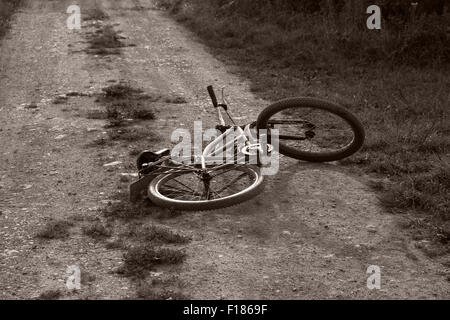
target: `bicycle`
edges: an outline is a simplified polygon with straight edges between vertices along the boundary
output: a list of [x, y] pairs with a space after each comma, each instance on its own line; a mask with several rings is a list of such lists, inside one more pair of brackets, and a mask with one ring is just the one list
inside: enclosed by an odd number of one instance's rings
[[[273, 146], [269, 143], [277, 130], [279, 143], [277, 153], [299, 160], [318, 162], [324, 162], [340, 160], [357, 152], [363, 144], [365, 135], [362, 124], [354, 115], [340, 105], [320, 99], [303, 97], [280, 100], [268, 106], [260, 113], [255, 122], [241, 126], [236, 125], [225, 102], [219, 104], [211, 85], [207, 89], [215, 109], [217, 110], [220, 124], [215, 127], [222, 133], [205, 147], [200, 157], [190, 157], [191, 163], [174, 160], [169, 149], [164, 149], [157, 152], [145, 150], [138, 155], [136, 163], [140, 179], [130, 185], [130, 199], [135, 202], [145, 190], [149, 199], [158, 206], [181, 210], [211, 210], [231, 206], [245, 201], [259, 194], [263, 187], [264, 177], [261, 173], [261, 165], [260, 160], [256, 164], [248, 162], [249, 156], [258, 155], [262, 152], [274, 152]], [[232, 162], [218, 163], [209, 161], [217, 152], [217, 146], [225, 148], [232, 146], [235, 152], [238, 140], [245, 143], [239, 157], [234, 154]], [[252, 134], [252, 129], [258, 131], [266, 131], [267, 144], [261, 143], [260, 136]], [[225, 111], [233, 124], [227, 126], [220, 109]], [[223, 144], [223, 139], [232, 133], [235, 134], [235, 139]]]

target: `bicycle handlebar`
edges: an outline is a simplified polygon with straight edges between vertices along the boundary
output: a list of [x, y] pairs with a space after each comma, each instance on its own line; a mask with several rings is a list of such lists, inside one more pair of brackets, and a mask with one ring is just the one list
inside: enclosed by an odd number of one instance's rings
[[212, 85], [209, 85], [207, 88], [209, 94], [213, 104], [216, 109], [218, 106], [218, 104], [216, 96], [213, 89]]

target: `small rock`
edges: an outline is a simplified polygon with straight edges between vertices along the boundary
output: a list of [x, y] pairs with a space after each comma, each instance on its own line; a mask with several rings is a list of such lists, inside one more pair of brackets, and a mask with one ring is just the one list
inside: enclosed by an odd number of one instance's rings
[[29, 109], [34, 109], [38, 108], [38, 105], [35, 103], [28, 103], [30, 104], [26, 104], [25, 103], [24, 108]]
[[121, 176], [126, 177], [138, 177], [138, 173], [120, 173]]
[[334, 257], [334, 254], [330, 254], [322, 257], [328, 259]]
[[240, 239], [244, 237], [241, 235], [237, 235], [238, 236], [236, 237]]
[[76, 91], [72, 91], [70, 92], [69, 92], [65, 95], [69, 97], [79, 96], [82, 95], [78, 92]]
[[67, 136], [64, 134], [62, 134], [57, 136], [53, 139], [57, 140], [61, 140], [65, 138]]
[[164, 273], [162, 272], [150, 272], [150, 276], [155, 277], [159, 277]]
[[291, 236], [291, 232], [287, 230], [283, 230], [285, 231], [282, 231], [282, 234], [287, 236]]
[[86, 128], [87, 132], [94, 132], [100, 130], [96, 128], [87, 128], [87, 130]]
[[376, 227], [373, 225], [367, 225], [366, 228], [368, 231], [368, 232], [372, 232], [373, 233], [377, 232]]
[[23, 189], [26, 190], [32, 188], [32, 185], [30, 184], [25, 184], [27, 185], [23, 185]]
[[15, 254], [20, 252], [16, 250], [5, 250], [5, 251], [7, 255], [10, 255]]
[[54, 176], [52, 175], [56, 175], [60, 172], [56, 171], [51, 171], [50, 170], [49, 175]]
[[122, 164], [122, 161], [113, 161], [115, 162], [108, 163], [103, 165], [103, 167], [107, 167], [116, 166]]

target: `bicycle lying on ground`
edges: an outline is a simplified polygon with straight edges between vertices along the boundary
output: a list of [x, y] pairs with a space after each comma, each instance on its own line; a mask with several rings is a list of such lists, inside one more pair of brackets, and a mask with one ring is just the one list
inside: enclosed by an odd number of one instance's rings
[[[214, 107], [217, 108], [220, 124], [215, 127], [222, 133], [205, 147], [200, 156], [189, 156], [189, 161], [175, 160], [168, 148], [155, 152], [148, 150], [141, 152], [137, 158], [137, 167], [140, 179], [130, 185], [130, 200], [135, 201], [146, 191], [148, 198], [157, 206], [182, 210], [210, 210], [230, 206], [247, 200], [259, 194], [263, 187], [264, 177], [261, 171], [262, 165], [258, 158], [260, 153], [278, 152], [294, 159], [316, 162], [336, 161], [348, 157], [360, 149], [364, 141], [364, 130], [359, 120], [342, 106], [323, 100], [312, 98], [291, 98], [278, 101], [265, 108], [259, 115], [256, 122], [240, 126], [236, 125], [225, 103], [218, 104], [213, 88], [209, 85], [208, 90]], [[232, 157], [221, 163], [217, 161], [217, 152], [231, 149], [234, 153]], [[222, 116], [221, 109], [225, 111], [233, 124], [227, 126]], [[279, 149], [275, 151], [270, 143], [275, 136], [275, 132]], [[259, 131], [264, 131], [267, 143], [262, 143]], [[257, 163], [248, 160], [257, 154]], [[226, 139], [232, 134], [232, 139]]]

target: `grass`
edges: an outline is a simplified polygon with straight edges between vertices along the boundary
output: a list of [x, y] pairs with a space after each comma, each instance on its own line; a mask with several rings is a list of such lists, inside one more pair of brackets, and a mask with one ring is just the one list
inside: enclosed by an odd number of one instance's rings
[[124, 264], [119, 271], [119, 273], [125, 276], [135, 278], [140, 278], [145, 277], [145, 274], [149, 271], [155, 270], [155, 266], [164, 265], [178, 264], [184, 261], [185, 254], [182, 250], [167, 248], [157, 248], [149, 244], [145, 244], [131, 248], [124, 254]]
[[106, 227], [99, 221], [95, 221], [92, 225], [86, 226], [84, 226], [82, 230], [84, 234], [90, 237], [95, 239], [100, 240], [110, 237], [112, 233], [110, 229]]
[[80, 278], [80, 283], [83, 285], [88, 285], [96, 280], [97, 278], [95, 275], [87, 271], [83, 270], [82, 271], [80, 274], [81, 280]]
[[86, 21], [97, 20], [101, 20], [101, 21], [109, 19], [109, 17], [104, 11], [97, 7], [90, 9], [88, 12], [83, 15], [83, 20]]
[[103, 25], [92, 35], [88, 38], [89, 44], [88, 48], [87, 53], [98, 55], [120, 54], [120, 48], [124, 47], [124, 44], [120, 41], [120, 37], [111, 25]]
[[130, 84], [122, 82], [121, 83], [111, 85], [102, 89], [103, 93], [102, 95], [98, 97], [97, 101], [105, 106], [105, 111], [93, 111], [87, 116], [91, 118], [100, 118], [109, 119], [109, 127], [115, 127], [123, 125], [128, 120], [151, 120], [155, 118], [154, 112], [151, 107], [151, 104], [159, 100], [161, 96], [155, 95], [145, 94], [141, 89], [132, 87]]
[[39, 231], [38, 232], [36, 236], [39, 238], [44, 239], [63, 239], [68, 237], [69, 235], [69, 230], [73, 225], [73, 223], [68, 221], [60, 220], [51, 220]]
[[[342, 9], [319, 7], [307, 7], [308, 1], [296, 2], [299, 7], [287, 7], [291, 1], [242, 1], [158, 0], [159, 4], [170, 12], [179, 21], [195, 32], [219, 58], [238, 67], [239, 73], [251, 80], [251, 90], [260, 97], [272, 101], [291, 96], [312, 96], [332, 100], [342, 104], [362, 120], [367, 133], [366, 144], [357, 154], [340, 162], [354, 170], [366, 172], [377, 178], [388, 178], [388, 182], [377, 186], [382, 193], [381, 200], [385, 206], [397, 212], [422, 213], [427, 222], [423, 225], [431, 231], [429, 236], [447, 244], [450, 237], [450, 215], [448, 195], [450, 191], [448, 183], [450, 156], [450, 44], [448, 30], [449, 13], [443, 16], [397, 17], [382, 20], [382, 30], [368, 30], [365, 26], [366, 16], [357, 13], [367, 7], [364, 2], [345, 1]], [[352, 11], [351, 2], [360, 6]]]
[[157, 243], [178, 244], [183, 244], [187, 243], [191, 240], [189, 236], [182, 235], [166, 227], [152, 224], [147, 226], [141, 227], [133, 226], [126, 232], [127, 238], [131, 238], [139, 242], [153, 242]]
[[17, 9], [22, 2], [22, 0], [0, 0], [0, 38], [1, 40], [8, 30], [10, 25], [10, 19], [11, 17]]
[[56, 290], [50, 289], [52, 290], [43, 291], [45, 292], [41, 293], [37, 299], [38, 300], [55, 300], [59, 299], [62, 295], [62, 293], [60, 290]]
[[106, 218], [114, 220], [115, 219], [120, 219], [126, 221], [134, 220], [140, 218], [147, 216], [152, 214], [152, 209], [147, 202], [137, 203], [130, 203], [126, 195], [119, 194], [121, 195], [116, 196], [117, 200], [122, 200], [119, 202], [114, 202], [106, 206], [103, 210], [103, 214]]

